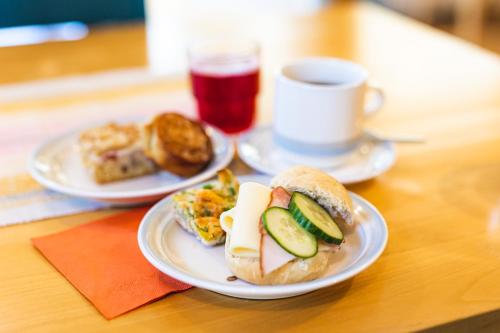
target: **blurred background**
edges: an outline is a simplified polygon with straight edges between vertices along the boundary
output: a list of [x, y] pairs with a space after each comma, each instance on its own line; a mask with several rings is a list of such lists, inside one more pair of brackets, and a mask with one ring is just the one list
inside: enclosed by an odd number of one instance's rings
[[[42, 43], [61, 43], [49, 50], [50, 54], [41, 53], [37, 64], [25, 64], [25, 73], [9, 73], [8, 65], [3, 67], [2, 83], [15, 82], [30, 78], [45, 78], [55, 76], [60, 72], [76, 74], [80, 71], [87, 73], [104, 69], [99, 67], [99, 58], [106, 64], [106, 70], [144, 66], [148, 64], [153, 71], [160, 74], [174, 73], [185, 66], [185, 44], [193, 39], [214, 35], [234, 33], [251, 35], [268, 34], [265, 23], [279, 15], [307, 16], [331, 1], [323, 0], [143, 0], [0, 0], [0, 60], [4, 65], [10, 61], [22, 62], [24, 53], [37, 52], [36, 48], [29, 47]], [[372, 0], [374, 2], [469, 41], [494, 52], [500, 53], [500, 0]], [[110, 46], [99, 43], [100, 38], [105, 38], [111, 27], [122, 24], [124, 30], [130, 30], [127, 35], [130, 40]], [[87, 47], [80, 52], [74, 41], [86, 41], [96, 44], [91, 53], [86, 53]], [[117, 57], [113, 64], [114, 68], [109, 68], [109, 61], [105, 61], [107, 57]], [[78, 69], [72, 69], [74, 58], [79, 58]], [[91, 68], [86, 68], [85, 59], [92, 59]], [[51, 60], [53, 56], [58, 56], [57, 69]], [[203, 36], [198, 35], [203, 30]]]

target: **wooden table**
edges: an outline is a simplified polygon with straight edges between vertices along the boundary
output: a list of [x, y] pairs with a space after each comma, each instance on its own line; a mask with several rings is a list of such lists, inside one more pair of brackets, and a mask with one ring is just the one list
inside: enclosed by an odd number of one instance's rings
[[[260, 121], [271, 120], [272, 68], [292, 58], [307, 55], [321, 55], [347, 58], [364, 64], [387, 92], [387, 105], [368, 125], [390, 133], [412, 133], [425, 135], [429, 142], [424, 145], [399, 145], [397, 163], [390, 171], [374, 180], [348, 187], [374, 203], [387, 219], [390, 233], [388, 245], [383, 255], [373, 266], [347, 282], [306, 295], [284, 300], [268, 301], [239, 300], [196, 289], [168, 297], [110, 321], [105, 320], [30, 244], [30, 238], [63, 230], [105, 215], [111, 212], [89, 213], [0, 229], [0, 331], [35, 332], [80, 331], [118, 332], [155, 331], [170, 332], [275, 331], [298, 332], [310, 331], [367, 332], [412, 331], [448, 324], [437, 329], [453, 331], [482, 329], [494, 331], [500, 327], [500, 285], [500, 62], [498, 56], [373, 5], [362, 3], [336, 3], [317, 13], [300, 17], [279, 17], [262, 32], [264, 71], [264, 89]], [[67, 43], [0, 49], [0, 83], [145, 65], [145, 30], [141, 24], [97, 30], [83, 41]], [[183, 79], [175, 82], [145, 83], [133, 88], [114, 89], [8, 102], [0, 105], [1, 112], [19, 112], [35, 105], [47, 108], [103, 99], [116, 99], [125, 94], [142, 94], [152, 90], [185, 88], [187, 82]], [[34, 186], [26, 177], [20, 176], [15, 179], [25, 187]], [[116, 58], [116, 52], [125, 54]]]

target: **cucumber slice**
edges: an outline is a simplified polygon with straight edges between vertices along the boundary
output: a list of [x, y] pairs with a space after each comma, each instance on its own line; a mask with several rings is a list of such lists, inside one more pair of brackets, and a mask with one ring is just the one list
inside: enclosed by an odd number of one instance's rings
[[305, 194], [298, 192], [293, 192], [289, 205], [289, 210], [296, 221], [305, 229], [317, 237], [329, 243], [341, 244], [344, 238], [344, 236], [341, 230], [326, 209], [321, 206], [314, 200]]
[[287, 209], [279, 207], [270, 207], [263, 214], [263, 223], [264, 227], [272, 238], [286, 251], [295, 256], [302, 258], [307, 258], [315, 256], [318, 250], [318, 246], [316, 238], [299, 225]]

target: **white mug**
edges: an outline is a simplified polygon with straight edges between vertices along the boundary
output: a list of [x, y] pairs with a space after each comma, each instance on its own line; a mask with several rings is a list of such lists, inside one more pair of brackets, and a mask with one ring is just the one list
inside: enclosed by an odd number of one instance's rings
[[[344, 60], [333, 58], [308, 58], [283, 67], [279, 73], [277, 79], [273, 126], [273, 136], [275, 141], [279, 146], [299, 153], [328, 154], [345, 151], [353, 146], [363, 133], [363, 123], [365, 118], [373, 114], [380, 109], [384, 102], [384, 96], [381, 89], [367, 84], [368, 72], [360, 65]], [[375, 91], [373, 97], [365, 104], [365, 97], [368, 89]]]

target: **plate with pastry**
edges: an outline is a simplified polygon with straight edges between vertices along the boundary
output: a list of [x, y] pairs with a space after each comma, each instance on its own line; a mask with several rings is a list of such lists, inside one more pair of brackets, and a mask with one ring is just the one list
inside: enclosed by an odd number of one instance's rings
[[[383, 252], [388, 238], [388, 230], [383, 217], [374, 206], [360, 196], [348, 191], [331, 176], [318, 169], [298, 165], [272, 178], [262, 175], [249, 175], [236, 178], [225, 171], [219, 174], [219, 179], [170, 195], [159, 202], [144, 216], [138, 231], [138, 242], [142, 253], [149, 262], [164, 273], [183, 282], [221, 294], [245, 299], [274, 299], [295, 296], [330, 286], [353, 277], [373, 264]], [[204, 193], [208, 189], [212, 193]]]
[[116, 205], [132, 205], [155, 201], [176, 190], [193, 185], [214, 176], [216, 172], [229, 164], [234, 154], [233, 144], [224, 134], [215, 128], [185, 117], [175, 112], [166, 112], [157, 115], [147, 123], [135, 122], [109, 122], [74, 131], [42, 143], [33, 153], [29, 163], [29, 170], [34, 179], [47, 188], [66, 194], [109, 203]]

